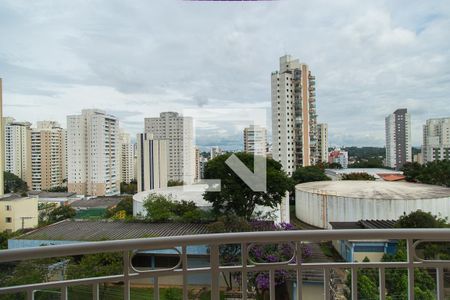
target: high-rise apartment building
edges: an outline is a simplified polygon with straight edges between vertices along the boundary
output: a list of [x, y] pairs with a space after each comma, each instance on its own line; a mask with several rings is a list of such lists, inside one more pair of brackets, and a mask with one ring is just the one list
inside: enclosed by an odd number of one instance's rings
[[196, 145], [195, 150], [195, 178], [193, 179], [197, 180], [201, 179], [200, 170], [200, 160], [201, 156], [200, 154], [200, 150]]
[[251, 125], [245, 128], [243, 132], [244, 144], [244, 152], [251, 153], [255, 155], [266, 155], [267, 145], [267, 132], [266, 128], [256, 125]]
[[5, 148], [4, 141], [4, 132], [3, 111], [3, 91], [2, 78], [0, 78], [0, 196], [1, 198], [4, 194], [4, 171], [3, 173], [4, 167], [4, 152]]
[[186, 184], [190, 184], [193, 183], [195, 176], [195, 158], [193, 125], [193, 121], [192, 117], [188, 117], [182, 116], [175, 112], [162, 112], [159, 117], [149, 118], [145, 118], [145, 133], [148, 133], [152, 134], [154, 139], [159, 140], [167, 140], [168, 154], [168, 180], [173, 180], [182, 181]]
[[321, 162], [327, 162], [328, 160], [328, 125], [324, 123], [319, 123], [321, 124], [317, 124], [317, 128], [318, 146], [318, 161]]
[[26, 182], [29, 187], [31, 186], [31, 176], [32, 172], [31, 163], [31, 123], [27, 122], [17, 122], [12, 118], [5, 117], [3, 121], [5, 125], [4, 135], [5, 139], [5, 170], [14, 174]]
[[397, 110], [385, 118], [386, 142], [386, 166], [399, 170], [406, 162], [412, 162], [411, 137], [411, 122], [410, 115], [405, 108], [397, 109]]
[[446, 118], [438, 118], [428, 119], [423, 127], [423, 138], [422, 155], [423, 163], [430, 162], [436, 160], [450, 159], [450, 117]]
[[308, 65], [300, 63], [298, 59], [294, 60], [290, 55], [286, 55], [280, 58], [280, 69], [272, 73], [271, 78], [272, 128], [272, 148], [273, 158], [281, 163], [284, 169], [289, 175], [293, 173], [297, 167], [313, 165], [318, 161], [317, 132], [316, 96], [315, 91], [315, 78], [309, 69]]
[[120, 159], [120, 181], [128, 184], [135, 179], [135, 155], [134, 151], [135, 147], [131, 141], [130, 134], [125, 132], [121, 130], [119, 135], [120, 147], [119, 149], [120, 153], [119, 157]]
[[167, 187], [168, 175], [167, 173], [168, 169], [168, 146], [167, 140], [161, 140], [153, 139], [152, 134], [145, 133], [137, 135], [137, 180], [138, 192]]
[[31, 189], [36, 191], [47, 190], [57, 187], [62, 186], [67, 178], [66, 161], [66, 132], [57, 122], [51, 121], [41, 121], [37, 123], [37, 128], [32, 129], [31, 136], [31, 160], [32, 172]]
[[77, 194], [101, 196], [116, 195], [120, 193], [119, 157], [119, 126], [117, 117], [106, 114], [103, 110], [90, 109], [82, 110], [81, 115], [73, 115], [67, 117], [68, 180], [68, 192], [77, 192]]

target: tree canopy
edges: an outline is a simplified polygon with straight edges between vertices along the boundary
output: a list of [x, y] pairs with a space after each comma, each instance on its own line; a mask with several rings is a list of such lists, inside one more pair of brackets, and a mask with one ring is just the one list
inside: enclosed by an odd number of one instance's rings
[[343, 180], [365, 180], [374, 181], [376, 178], [373, 176], [365, 172], [359, 172], [355, 173], [343, 174], [341, 178]]
[[151, 194], [144, 202], [143, 206], [146, 212], [145, 219], [151, 222], [165, 222], [169, 221], [182, 222], [202, 222], [210, 219], [208, 213], [198, 208], [194, 202], [182, 200], [183, 201], [178, 201], [171, 199], [159, 194]]
[[[206, 201], [212, 203], [213, 211], [217, 214], [232, 214], [251, 219], [257, 205], [266, 206], [273, 208], [282, 201], [286, 191], [292, 190], [292, 181], [282, 169], [281, 164], [270, 158], [266, 158], [266, 179], [267, 181], [266, 192], [262, 192], [254, 191], [237, 175], [233, 171], [225, 162], [232, 154], [228, 153], [217, 157], [209, 161], [205, 169], [205, 179], [221, 179], [221, 192], [206, 192], [203, 196]], [[253, 172], [254, 158], [253, 154], [243, 153], [234, 154], [240, 159], [243, 164]]]
[[325, 181], [332, 180], [327, 176], [325, 174], [324, 169], [323, 169], [319, 166], [308, 166], [306, 167], [300, 167], [296, 169], [292, 175], [292, 178], [295, 184], [310, 182], [317, 181]]
[[5, 171], [4, 174], [4, 189], [5, 193], [21, 193], [26, 192], [28, 191], [28, 187], [26, 182], [21, 179], [21, 178], [10, 172]]
[[133, 199], [131, 196], [127, 196], [122, 199], [117, 205], [110, 209], [106, 210], [105, 217], [109, 218], [113, 217], [120, 212], [124, 211], [125, 218], [131, 218], [133, 215]]
[[402, 170], [405, 176], [407, 181], [417, 182], [442, 186], [450, 187], [450, 160], [435, 160], [437, 161], [429, 162], [424, 165], [420, 165], [417, 163], [407, 163], [404, 165]]

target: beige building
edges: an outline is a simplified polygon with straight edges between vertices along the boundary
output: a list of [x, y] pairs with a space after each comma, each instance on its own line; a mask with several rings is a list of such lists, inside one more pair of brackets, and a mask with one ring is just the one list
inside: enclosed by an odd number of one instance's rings
[[324, 123], [319, 123], [321, 124], [317, 124], [318, 147], [318, 162], [328, 162], [328, 125]]
[[35, 228], [38, 224], [38, 199], [29, 197], [19, 197], [15, 195], [10, 195], [12, 196], [0, 198], [0, 232], [6, 231], [13, 232], [22, 229]]
[[47, 190], [64, 185], [64, 182], [67, 177], [66, 166], [66, 132], [57, 122], [51, 121], [41, 121], [37, 123], [37, 128], [32, 129], [31, 138], [31, 149], [32, 153], [31, 157], [32, 163], [32, 179], [31, 190], [38, 191]]
[[121, 130], [120, 133], [120, 149], [119, 147], [120, 153], [120, 181], [128, 184], [135, 179], [135, 148], [131, 141], [130, 134], [125, 132]]
[[108, 196], [120, 194], [120, 190], [119, 145], [119, 128], [118, 119], [111, 115], [106, 114], [104, 111], [95, 109], [82, 110], [82, 115], [73, 115], [67, 117], [67, 141], [68, 163], [68, 191], [83, 195]]
[[193, 179], [197, 180], [201, 179], [200, 168], [200, 160], [201, 156], [200, 154], [200, 150], [196, 145], [195, 150], [195, 178]]
[[154, 139], [151, 134], [144, 133], [137, 135], [137, 180], [138, 192], [147, 191], [167, 187], [168, 175], [168, 152], [167, 141]]
[[243, 132], [244, 144], [244, 151], [256, 155], [266, 155], [267, 145], [267, 132], [266, 128], [256, 125], [251, 125], [245, 128]]
[[300, 63], [297, 59], [294, 60], [290, 55], [286, 55], [280, 58], [280, 69], [272, 73], [271, 78], [272, 130], [272, 149], [273, 159], [281, 163], [285, 171], [290, 175], [294, 172], [297, 167], [313, 165], [318, 162], [319, 158], [317, 140], [317, 120], [316, 107], [315, 78], [309, 69], [308, 65]]
[[3, 99], [2, 82], [2, 78], [0, 78], [0, 198], [4, 193], [4, 172], [3, 174], [4, 166], [4, 132], [3, 111]]
[[450, 159], [450, 117], [446, 118], [439, 118], [429, 119], [423, 127], [423, 138], [422, 155], [423, 163], [431, 162], [435, 160], [439, 160]]
[[145, 118], [145, 133], [152, 134], [155, 139], [160, 140], [167, 140], [168, 154], [168, 180], [175, 180], [182, 181], [187, 184], [193, 183], [195, 176], [195, 159], [194, 140], [193, 121], [192, 117], [183, 116], [175, 112], [162, 112], [159, 117], [153, 118]]
[[5, 155], [4, 159], [5, 165], [5, 170], [14, 174], [26, 182], [29, 187], [31, 186], [31, 177], [32, 173], [31, 162], [31, 123], [27, 122], [16, 122], [13, 118], [7, 117], [3, 119], [5, 127], [4, 132], [4, 143]]

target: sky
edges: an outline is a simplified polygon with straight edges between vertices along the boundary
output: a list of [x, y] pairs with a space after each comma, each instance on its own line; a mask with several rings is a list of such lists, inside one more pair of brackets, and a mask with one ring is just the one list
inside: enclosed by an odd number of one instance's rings
[[83, 108], [100, 108], [118, 117], [122, 128], [133, 135], [144, 130], [144, 117], [156, 117], [162, 111], [195, 112], [200, 116], [215, 110], [215, 117], [196, 122], [197, 143], [202, 147], [217, 145], [227, 149], [242, 149], [242, 130], [248, 121], [237, 122], [232, 111], [248, 112], [248, 120], [252, 119], [251, 109], [266, 110], [270, 120], [270, 74], [279, 68], [279, 57], [287, 53], [309, 65], [316, 78], [318, 121], [329, 125], [329, 144], [335, 146], [384, 146], [384, 118], [398, 108], [407, 107], [412, 116], [412, 143], [417, 146], [422, 144], [422, 126], [429, 117], [450, 117], [450, 5], [449, 1], [378, 0], [302, 1], [296, 0], [233, 2], [219, 2], [168, 0], [135, 1], [111, 0], [49, 1], [1, 0], [0, 5], [0, 75], [4, 82], [4, 115], [22, 121], [57, 120], [65, 127], [67, 115], [79, 114]]

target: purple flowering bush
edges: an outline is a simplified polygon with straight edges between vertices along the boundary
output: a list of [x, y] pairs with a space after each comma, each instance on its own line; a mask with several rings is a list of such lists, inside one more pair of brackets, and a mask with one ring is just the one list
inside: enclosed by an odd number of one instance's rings
[[[255, 263], [269, 263], [288, 262], [295, 263], [295, 243], [286, 242], [288, 243], [272, 244], [254, 244], [249, 249], [249, 260]], [[269, 272], [256, 272], [249, 275], [250, 282], [252, 282], [258, 294], [262, 295], [269, 290]], [[251, 224], [255, 231], [265, 231], [269, 230], [274, 231], [295, 230], [295, 228], [292, 224], [286, 223], [274, 224], [270, 222], [261, 221], [257, 221], [251, 223]], [[283, 270], [275, 270], [275, 286], [282, 286], [289, 279], [294, 276], [289, 271]], [[302, 260], [306, 259], [312, 255], [311, 248], [304, 244], [302, 248]]]

